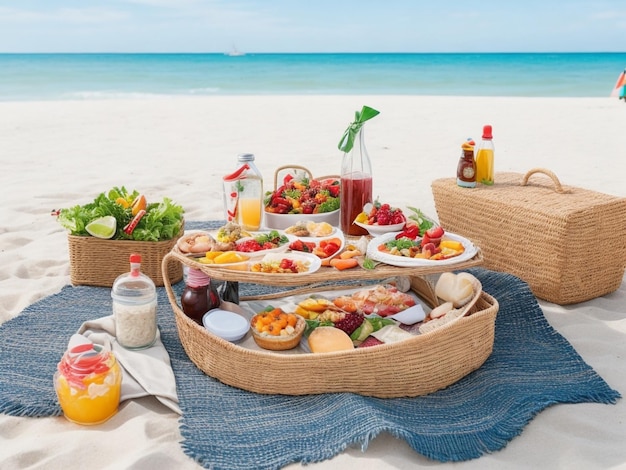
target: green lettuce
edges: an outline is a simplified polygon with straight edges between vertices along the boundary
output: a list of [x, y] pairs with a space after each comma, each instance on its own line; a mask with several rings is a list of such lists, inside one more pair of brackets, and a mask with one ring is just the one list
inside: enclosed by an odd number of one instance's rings
[[112, 239], [122, 240], [151, 241], [160, 241], [172, 239], [178, 234], [182, 226], [184, 210], [181, 206], [176, 204], [170, 198], [165, 198], [160, 202], [149, 203], [146, 208], [146, 213], [130, 236], [124, 233], [123, 229], [133, 218], [131, 207], [125, 207], [115, 201], [119, 198], [123, 198], [126, 202], [132, 202], [140, 193], [136, 190], [128, 191], [123, 187], [115, 187], [107, 193], [100, 193], [93, 202], [83, 205], [79, 205], [59, 210], [57, 219], [59, 223], [73, 235], [85, 236], [89, 235], [85, 227], [92, 221], [103, 216], [113, 216], [116, 220], [116, 232]]

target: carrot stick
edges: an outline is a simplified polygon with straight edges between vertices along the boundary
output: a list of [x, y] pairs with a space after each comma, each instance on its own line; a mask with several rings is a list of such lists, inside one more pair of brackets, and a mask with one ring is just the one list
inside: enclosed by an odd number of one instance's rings
[[327, 258], [321, 260], [321, 266], [331, 266], [330, 261], [332, 260]]
[[340, 258], [333, 258], [330, 262], [331, 266], [339, 270], [343, 270], [353, 268], [359, 265], [355, 258], [342, 259]]

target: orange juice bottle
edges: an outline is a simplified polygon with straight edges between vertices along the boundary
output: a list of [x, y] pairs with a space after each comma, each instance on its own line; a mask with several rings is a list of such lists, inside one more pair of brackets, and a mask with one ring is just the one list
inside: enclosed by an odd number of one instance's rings
[[226, 220], [238, 223], [244, 230], [251, 231], [255, 231], [260, 229], [262, 223], [263, 205], [263, 182], [262, 175], [254, 163], [255, 155], [247, 153], [238, 155], [238, 162], [239, 168], [233, 173], [224, 177], [224, 199]]
[[494, 185], [494, 156], [495, 148], [493, 143], [492, 130], [492, 125], [485, 125], [483, 128], [483, 133], [481, 142], [480, 142], [476, 156], [476, 182], [487, 185]]

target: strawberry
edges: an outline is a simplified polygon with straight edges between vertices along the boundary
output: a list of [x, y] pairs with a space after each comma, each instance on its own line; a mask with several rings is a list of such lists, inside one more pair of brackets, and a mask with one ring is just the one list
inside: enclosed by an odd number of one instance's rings
[[433, 239], [437, 239], [441, 238], [444, 234], [444, 229], [440, 226], [435, 226], [427, 230], [425, 234], [432, 240]]

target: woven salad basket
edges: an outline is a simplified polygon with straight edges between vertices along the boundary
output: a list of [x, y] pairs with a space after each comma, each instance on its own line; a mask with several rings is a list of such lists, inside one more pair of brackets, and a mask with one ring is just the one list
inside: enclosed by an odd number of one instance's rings
[[[142, 255], [141, 269], [143, 273], [150, 277], [157, 286], [164, 286], [164, 280], [161, 268], [164, 256], [171, 251], [184, 231], [184, 222], [178, 235], [173, 239], [156, 242], [150, 242], [126, 240], [107, 240], [89, 236], [80, 236], [68, 235], [68, 239], [70, 266], [70, 280], [73, 285], [83, 285], [111, 287], [118, 276], [129, 271], [129, 256], [133, 253], [138, 253]], [[166, 276], [173, 282], [179, 282], [183, 276], [182, 265], [170, 265]]]
[[497, 173], [494, 186], [479, 185], [475, 188], [460, 188], [453, 177], [432, 181], [432, 190], [439, 221], [444, 228], [469, 238], [482, 248], [485, 268], [516, 275], [527, 282], [537, 297], [561, 305], [577, 303], [613, 292], [621, 285], [626, 265], [626, 199], [584, 189], [562, 185], [556, 175], [548, 169], [534, 168], [525, 174], [511, 173]]
[[[323, 354], [278, 352], [245, 348], [218, 337], [196, 323], [184, 314], [166, 276], [165, 286], [174, 314], [180, 340], [190, 360], [202, 371], [226, 384], [257, 393], [293, 395], [345, 392], [384, 398], [420, 396], [447, 387], [481, 366], [492, 352], [496, 317], [499, 307], [496, 300], [484, 291], [467, 315], [434, 331], [406, 340], [388, 345]], [[289, 291], [286, 295], [317, 291], [311, 288], [305, 287]], [[178, 261], [176, 255], [171, 253], [164, 258], [163, 265]], [[423, 284], [412, 279], [412, 289], [419, 295]], [[341, 273], [337, 273], [337, 279], [341, 279]]]

